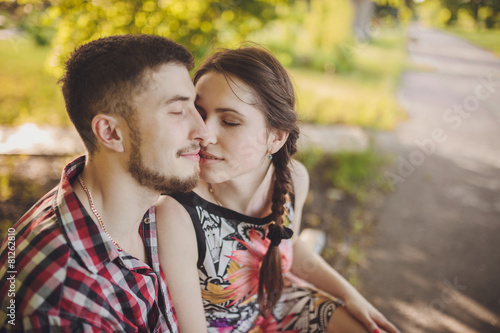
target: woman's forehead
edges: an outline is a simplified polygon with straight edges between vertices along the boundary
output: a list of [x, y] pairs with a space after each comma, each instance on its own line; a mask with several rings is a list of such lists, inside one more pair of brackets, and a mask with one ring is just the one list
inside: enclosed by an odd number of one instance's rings
[[217, 72], [209, 72], [201, 77], [197, 82], [195, 88], [196, 86], [197, 93], [200, 98], [204, 98], [206, 93], [211, 95], [215, 93], [221, 97], [220, 95], [224, 95], [228, 99], [235, 99], [249, 105], [256, 105], [259, 100], [255, 92], [252, 88], [237, 77], [233, 75], [219, 73]]

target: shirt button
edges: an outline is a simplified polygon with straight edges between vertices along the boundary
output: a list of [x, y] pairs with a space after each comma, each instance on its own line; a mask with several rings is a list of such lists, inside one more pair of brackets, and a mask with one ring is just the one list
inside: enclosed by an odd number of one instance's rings
[[149, 217], [145, 217], [147, 218], [143, 218], [145, 219], [143, 220], [145, 224], [150, 224], [151, 221]]

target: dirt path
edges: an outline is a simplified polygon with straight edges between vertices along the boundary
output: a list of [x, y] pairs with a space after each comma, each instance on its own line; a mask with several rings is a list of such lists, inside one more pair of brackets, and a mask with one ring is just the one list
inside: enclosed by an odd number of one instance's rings
[[385, 176], [396, 185], [378, 215], [373, 244], [368, 250], [366, 263], [360, 274], [362, 289], [369, 299], [405, 332], [434, 332], [481, 333], [500, 332], [500, 60], [492, 54], [446, 34], [415, 26], [410, 29], [409, 55], [417, 64], [433, 67], [430, 71], [408, 72], [403, 77], [400, 95], [401, 101], [409, 110], [409, 120], [394, 133], [379, 135], [378, 142], [380, 149], [394, 155], [394, 166]]

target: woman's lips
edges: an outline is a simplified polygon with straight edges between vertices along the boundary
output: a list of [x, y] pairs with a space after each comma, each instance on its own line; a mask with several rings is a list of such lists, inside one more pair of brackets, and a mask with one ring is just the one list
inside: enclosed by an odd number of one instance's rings
[[207, 164], [212, 164], [217, 163], [223, 160], [223, 159], [216, 156], [207, 152], [202, 151], [201, 150], [199, 154], [200, 158], [200, 163]]

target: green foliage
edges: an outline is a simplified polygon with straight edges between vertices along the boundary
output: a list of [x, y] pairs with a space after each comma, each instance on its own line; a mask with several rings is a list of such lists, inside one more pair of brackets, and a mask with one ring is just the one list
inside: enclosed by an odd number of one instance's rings
[[65, 111], [63, 99], [56, 78], [46, 72], [44, 66], [50, 47], [42, 47], [30, 40], [22, 39], [13, 39], [9, 40], [0, 40], [0, 85], [3, 89], [0, 89], [0, 125], [19, 125], [26, 122], [47, 123], [55, 125], [69, 125], [69, 119]]
[[281, 62], [288, 66], [294, 66], [312, 68], [322, 71], [346, 71], [353, 68], [342, 52], [341, 45], [353, 42], [354, 37], [352, 31], [353, 10], [349, 0], [338, 0], [334, 1], [324, 0], [315, 0], [310, 2], [310, 7], [306, 1], [297, 1], [292, 5], [279, 5], [275, 8], [278, 13], [278, 18], [271, 23], [264, 29], [252, 35], [252, 39], [269, 47], [278, 57]]
[[394, 97], [401, 73], [406, 65], [406, 58], [404, 48], [405, 37], [404, 31], [396, 29], [386, 29], [380, 31], [371, 43], [362, 43], [346, 44], [346, 52], [353, 68], [352, 72], [340, 73], [329, 75], [314, 71], [302, 69], [289, 69], [295, 82], [298, 99], [297, 109], [303, 121], [323, 124], [346, 124], [381, 129], [392, 129], [401, 120], [405, 118], [405, 114]]
[[44, 46], [49, 45], [55, 32], [55, 28], [51, 21], [47, 21], [46, 8], [51, 4], [47, 1], [37, 0], [26, 0], [22, 1], [0, 1], [0, 15], [1, 17], [0, 28], [7, 28], [14, 27], [23, 32], [33, 40], [36, 44]]
[[382, 6], [389, 6], [395, 8], [402, 8], [406, 6], [406, 1], [404, 0], [373, 0], [377, 5]]
[[500, 29], [500, 1], [496, 0], [425, 0], [417, 6], [418, 15], [424, 24], [439, 27], [457, 27], [465, 29]]
[[441, 6], [440, 0], [426, 0], [416, 6], [417, 15], [419, 19], [419, 22], [426, 26], [441, 27], [445, 26], [450, 17], [450, 13], [448, 9]]
[[366, 44], [357, 42], [352, 33], [352, 10], [348, 0], [316, 0], [311, 2], [311, 8], [307, 8], [305, 0], [285, 4], [283, 0], [226, 0], [222, 1], [176, 0], [154, 2], [144, 0], [136, 2], [127, 1], [96, 0], [91, 2], [80, 0], [20, 0], [8, 9], [16, 17], [21, 16], [26, 31], [32, 31], [31, 36], [39, 44], [51, 38], [51, 29], [57, 28], [50, 48], [44, 47], [36, 48], [33, 44], [18, 40], [4, 41], [0, 53], [0, 83], [7, 88], [0, 92], [0, 123], [16, 125], [28, 121], [58, 125], [69, 124], [59, 89], [54, 78], [47, 75], [47, 71], [57, 78], [62, 75], [62, 63], [77, 45], [105, 35], [125, 33], [154, 33], [169, 37], [189, 47], [199, 59], [212, 48], [219, 46], [236, 47], [242, 40], [247, 39], [263, 44], [269, 48], [286, 67], [294, 66], [290, 70], [295, 80], [298, 98], [298, 112], [305, 121], [326, 124], [341, 123], [375, 128], [390, 129], [404, 114], [395, 100], [394, 93], [404, 60], [404, 34], [400, 31], [377, 28], [374, 41]]
[[[211, 47], [228, 46], [245, 39], [249, 33], [262, 28], [265, 23], [275, 17], [274, 5], [282, 0], [234, 0], [212, 1], [191, 0], [149, 1], [125, 1], [95, 0], [91, 2], [82, 0], [21, 0], [16, 2], [0, 3], [0, 11], [4, 12], [9, 19], [8, 25], [17, 24], [35, 43], [19, 39], [0, 41], [0, 84], [4, 87], [0, 92], [0, 124], [16, 125], [29, 121], [59, 125], [69, 124], [60, 90], [55, 79], [61, 77], [64, 62], [75, 47], [90, 40], [113, 34], [138, 33], [148, 33], [166, 36], [186, 46], [200, 59]], [[44, 47], [51, 39], [51, 48]]]
[[372, 0], [376, 4], [375, 13], [377, 20], [384, 20], [387, 27], [396, 25], [400, 22], [407, 22], [415, 18], [414, 8], [413, 10], [414, 0]]
[[128, 1], [96, 0], [91, 2], [83, 0], [54, 0], [45, 12], [47, 21], [57, 26], [57, 32], [52, 42], [53, 50], [51, 56], [50, 63], [56, 75], [60, 75], [64, 61], [75, 47], [81, 44], [104, 36], [129, 33], [134, 34], [140, 33], [161, 35], [172, 39], [192, 50], [196, 57], [201, 58], [213, 47], [226, 46], [235, 46], [232, 44], [245, 40], [249, 34], [262, 28], [265, 23], [276, 16], [274, 5], [282, 0], [234, 0], [212, 1], [190, 0], [166, 0], [154, 1], [150, 0]]
[[[462, 2], [461, 8], [466, 9], [474, 20], [478, 28], [483, 27], [489, 29], [500, 28], [500, 1], [496, 0], [471, 0]], [[457, 1], [455, 0], [446, 0], [449, 1]]]
[[[27, 33], [34, 40], [37, 45], [45, 46], [50, 44], [56, 32], [56, 28], [52, 25], [50, 20], [47, 20], [44, 5], [40, 3], [35, 6], [31, 7], [28, 13], [24, 19], [20, 21], [18, 28]], [[40, 8], [33, 9], [33, 7], [38, 7]]]
[[458, 27], [452, 27], [445, 30], [469, 41], [472, 43], [491, 51], [500, 56], [500, 30], [486, 30], [482, 29], [480, 30], [460, 28]]
[[365, 152], [344, 152], [335, 154], [331, 156], [327, 157], [327, 162], [330, 167], [325, 172], [325, 179], [329, 181], [334, 187], [341, 189], [354, 196], [363, 195], [365, 189], [371, 186], [380, 179], [379, 174], [382, 167], [387, 161], [383, 158], [372, 149]]
[[323, 151], [321, 148], [315, 147], [314, 148], [301, 150], [293, 157], [300, 161], [304, 164], [304, 166], [310, 171], [314, 169], [322, 159], [323, 157]]
[[381, 175], [382, 169], [388, 162], [387, 158], [379, 154], [372, 147], [364, 152], [350, 152], [326, 153], [319, 149], [303, 149], [294, 157], [304, 164], [310, 173], [322, 172], [322, 178], [324, 181], [324, 185], [344, 191], [348, 194], [353, 196], [362, 201], [367, 190], [373, 186], [381, 187], [383, 182]]

